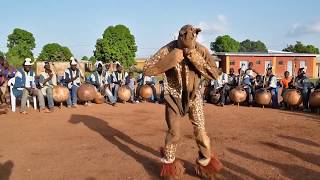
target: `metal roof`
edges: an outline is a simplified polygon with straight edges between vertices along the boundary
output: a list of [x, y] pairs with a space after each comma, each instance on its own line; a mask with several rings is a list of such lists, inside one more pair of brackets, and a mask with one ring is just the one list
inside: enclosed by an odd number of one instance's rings
[[269, 53], [251, 52], [217, 52], [214, 54], [221, 56], [225, 55], [226, 56], [269, 56], [271, 57], [276, 56], [280, 56], [287, 57], [285, 56], [294, 57], [319, 57], [319, 54], [315, 54], [301, 53], [292, 53], [288, 52], [274, 53]]

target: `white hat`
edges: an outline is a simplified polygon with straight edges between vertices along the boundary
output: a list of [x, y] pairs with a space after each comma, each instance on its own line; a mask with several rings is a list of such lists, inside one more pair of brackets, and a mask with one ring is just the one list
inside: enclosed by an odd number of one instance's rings
[[103, 63], [100, 61], [96, 61], [95, 66], [97, 69], [99, 65], [103, 66]]
[[30, 61], [33, 61], [29, 58], [25, 58], [23, 65], [30, 65], [30, 66], [34, 64]]
[[73, 57], [70, 58], [71, 64], [72, 65], [77, 65], [78, 64], [76, 59]]

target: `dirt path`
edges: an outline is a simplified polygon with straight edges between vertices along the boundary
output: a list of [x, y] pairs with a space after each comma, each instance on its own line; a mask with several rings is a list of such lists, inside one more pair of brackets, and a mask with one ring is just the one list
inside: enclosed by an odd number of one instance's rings
[[[52, 114], [41, 114], [31, 110], [31, 114], [26, 116], [15, 113], [0, 116], [0, 179], [27, 180], [59, 180], [63, 179], [88, 180], [121, 179], [158, 179], [159, 169], [158, 153], [159, 147], [163, 145], [166, 127], [164, 121], [164, 105], [147, 104], [120, 104], [117, 108], [106, 105], [94, 105], [90, 107], [80, 107], [76, 109], [61, 109]], [[205, 108], [208, 134], [211, 138], [213, 147], [226, 168], [219, 177], [225, 179], [320, 179], [320, 119], [319, 115], [269, 109], [228, 106], [222, 108], [207, 104]], [[197, 154], [197, 147], [192, 137], [192, 128], [186, 117], [182, 120], [182, 139], [177, 152], [179, 158], [184, 159], [187, 172], [185, 179], [197, 179], [192, 171], [192, 167]]]

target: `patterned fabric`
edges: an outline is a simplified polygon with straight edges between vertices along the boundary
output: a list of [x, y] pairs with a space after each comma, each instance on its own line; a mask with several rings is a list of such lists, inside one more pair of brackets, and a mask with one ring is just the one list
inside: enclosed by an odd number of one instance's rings
[[[186, 88], [189, 84], [189, 77], [190, 65], [191, 65], [197, 69], [194, 70], [198, 76], [202, 75], [206, 78], [211, 80], [212, 79], [218, 79], [218, 74], [217, 69], [213, 58], [206, 48], [201, 45], [197, 43], [196, 48], [189, 51], [187, 55], [187, 61], [191, 63], [191, 64], [186, 63], [182, 62], [175, 65], [175, 67], [163, 73], [165, 74], [164, 79], [164, 94], [173, 96], [175, 98], [182, 98], [182, 92], [183, 88], [182, 79], [182, 69], [184, 69]], [[148, 70], [155, 67], [160, 60], [171, 52], [175, 48], [177, 48], [177, 41], [175, 40], [160, 49], [157, 53], [147, 60], [144, 66], [144, 71], [150, 71]], [[152, 72], [148, 72], [148, 74], [152, 74]], [[152, 75], [157, 75], [156, 73]]]
[[[200, 90], [200, 81], [201, 75], [210, 80], [218, 78], [218, 71], [213, 57], [205, 47], [197, 43], [194, 49], [183, 49], [184, 55], [184, 59], [171, 67], [172, 64], [168, 64], [169, 68], [157, 67], [158, 66], [164, 66], [160, 63], [164, 58], [167, 62], [166, 56], [171, 54], [169, 53], [178, 47], [178, 42], [175, 40], [163, 47], [145, 63], [144, 69], [145, 75], [159, 75], [156, 73], [164, 73], [164, 93], [166, 104], [166, 121], [168, 126], [168, 130], [165, 143], [165, 149], [164, 156], [161, 160], [165, 163], [172, 163], [175, 159], [175, 154], [178, 142], [180, 138], [180, 125], [179, 125], [181, 116], [188, 114], [194, 129], [194, 135], [201, 155], [201, 159], [209, 162], [211, 157], [210, 146], [210, 140], [205, 131], [205, 122], [202, 97]], [[159, 69], [169, 69], [164, 72], [160, 72]]]

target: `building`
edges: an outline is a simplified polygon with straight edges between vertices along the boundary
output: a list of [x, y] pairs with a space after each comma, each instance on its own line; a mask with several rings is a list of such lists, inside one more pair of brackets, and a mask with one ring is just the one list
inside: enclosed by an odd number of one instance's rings
[[143, 69], [143, 67], [145, 63], [145, 61], [148, 59], [144, 58], [136, 58], [135, 60], [136, 62], [135, 67], [138, 69]]
[[316, 74], [319, 79], [320, 77], [320, 56], [317, 57], [316, 66]]
[[219, 67], [221, 67], [224, 72], [229, 72], [229, 68], [234, 68], [237, 73], [238, 68], [247, 69], [249, 61], [254, 63], [254, 69], [260, 74], [265, 74], [265, 70], [268, 66], [273, 68], [273, 72], [277, 77], [282, 77], [285, 71], [289, 71], [291, 76], [294, 71], [296, 75], [298, 69], [302, 67], [306, 68], [306, 73], [308, 77], [313, 78], [319, 78], [319, 72], [320, 62], [316, 60], [320, 56], [316, 54], [289, 53], [291, 52], [279, 52], [257, 53], [246, 53], [248, 52], [240, 53], [236, 53], [218, 52], [217, 55], [221, 60], [219, 63]]

